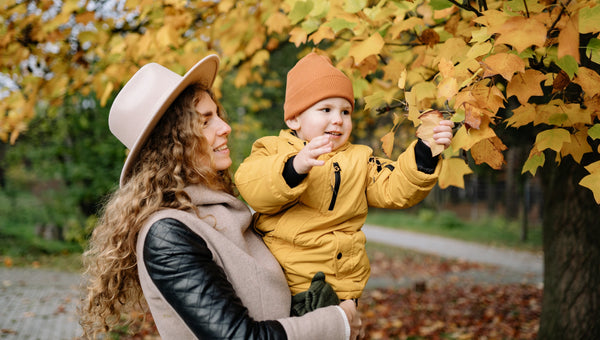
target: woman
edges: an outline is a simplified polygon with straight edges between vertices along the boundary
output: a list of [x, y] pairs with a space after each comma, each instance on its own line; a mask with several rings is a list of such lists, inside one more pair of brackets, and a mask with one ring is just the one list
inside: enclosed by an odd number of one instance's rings
[[228, 169], [231, 163], [227, 141], [231, 129], [223, 120], [223, 113], [210, 91], [217, 72], [219, 58], [212, 54], [200, 61], [182, 77], [156, 63], [148, 64], [141, 68], [122, 89], [112, 105], [109, 118], [110, 131], [130, 150], [121, 174], [120, 185], [104, 208], [103, 214], [91, 237], [89, 248], [84, 255], [88, 279], [87, 292], [82, 311], [82, 325], [88, 337], [104, 332], [119, 323], [124, 307], [142, 303], [144, 296], [163, 339], [287, 339], [339, 339], [356, 338], [361, 326], [353, 301], [346, 301], [337, 306], [322, 308], [299, 318], [289, 318], [291, 297], [281, 268], [256, 234], [249, 227], [252, 215], [246, 205], [236, 198]]

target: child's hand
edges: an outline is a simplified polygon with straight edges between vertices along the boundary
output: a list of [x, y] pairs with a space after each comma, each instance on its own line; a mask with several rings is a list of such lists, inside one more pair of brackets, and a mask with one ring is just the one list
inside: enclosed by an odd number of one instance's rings
[[332, 151], [332, 143], [329, 139], [329, 136], [319, 136], [314, 138], [307, 144], [304, 147], [296, 156], [293, 161], [294, 168], [298, 174], [307, 174], [313, 166], [322, 166], [325, 162], [317, 159], [320, 155], [328, 153]]
[[434, 134], [433, 135], [434, 142], [440, 145], [444, 145], [444, 149], [449, 147], [453, 136], [452, 129], [454, 126], [453, 122], [449, 120], [443, 120], [439, 122], [438, 126], [434, 127], [433, 130]]
[[421, 124], [417, 130], [417, 135], [431, 150], [433, 156], [437, 156], [449, 146], [453, 135], [452, 130], [454, 124], [452, 121], [444, 119], [442, 113], [436, 110], [431, 110], [422, 114], [419, 118], [421, 120]]

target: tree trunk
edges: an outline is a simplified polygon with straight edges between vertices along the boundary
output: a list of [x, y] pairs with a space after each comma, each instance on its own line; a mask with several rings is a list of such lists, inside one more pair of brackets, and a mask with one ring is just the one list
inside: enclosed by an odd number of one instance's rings
[[575, 163], [570, 157], [562, 158], [560, 166], [554, 164], [544, 167], [541, 172], [544, 194], [543, 240], [544, 256], [544, 288], [539, 334], [538, 339], [600, 339], [600, 207], [595, 201], [591, 191], [577, 184], [587, 174], [581, 165]]

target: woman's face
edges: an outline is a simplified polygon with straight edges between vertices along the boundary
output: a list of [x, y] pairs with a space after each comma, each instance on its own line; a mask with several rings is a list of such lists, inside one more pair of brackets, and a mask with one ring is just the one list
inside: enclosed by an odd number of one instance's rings
[[200, 95], [196, 108], [197, 112], [204, 118], [203, 129], [203, 133], [205, 137], [212, 149], [214, 164], [216, 170], [224, 170], [230, 167], [232, 163], [230, 156], [230, 152], [227, 145], [228, 139], [231, 129], [229, 125], [219, 116], [217, 104], [212, 99], [208, 93], [204, 91]]

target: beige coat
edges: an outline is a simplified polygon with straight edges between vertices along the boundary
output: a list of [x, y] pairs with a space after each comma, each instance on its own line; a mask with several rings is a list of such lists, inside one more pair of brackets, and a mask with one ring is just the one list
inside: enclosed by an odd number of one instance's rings
[[243, 198], [256, 212], [254, 226], [264, 234], [263, 239], [284, 269], [288, 283], [293, 295], [305, 291], [309, 288], [312, 276], [318, 271], [322, 271], [341, 299], [359, 298], [371, 272], [365, 248], [365, 236], [361, 229], [365, 221], [369, 206], [395, 209], [411, 207], [421, 201], [435, 185], [440, 171], [439, 164], [433, 174], [426, 174], [417, 169], [414, 151], [415, 140], [396, 162], [373, 156], [372, 149], [366, 146], [347, 143], [336, 151], [320, 156], [325, 165], [313, 167], [306, 178], [296, 187], [290, 189], [282, 175], [285, 162], [304, 147], [305, 142], [283, 129], [278, 136], [264, 137], [255, 142], [250, 156], [243, 161], [235, 175], [235, 183]]
[[138, 270], [142, 289], [162, 339], [195, 339], [194, 335], [152, 282], [144, 265], [143, 254], [144, 240], [150, 227], [155, 221], [169, 217], [178, 220], [186, 225], [205, 240], [217, 264], [223, 268], [235, 291], [249, 311], [249, 315], [257, 320], [277, 320], [283, 325], [289, 339], [344, 339], [344, 323], [342, 314], [334, 307], [321, 308], [302, 317], [289, 318], [291, 298], [282, 270], [262, 241], [248, 226], [251, 218], [251, 213], [244, 203], [234, 197], [223, 192], [217, 192], [201, 187], [196, 186], [185, 189], [199, 209], [201, 216], [210, 216], [203, 220], [198, 218], [193, 213], [169, 209], [160, 211], [150, 217], [140, 232], [137, 244]]

